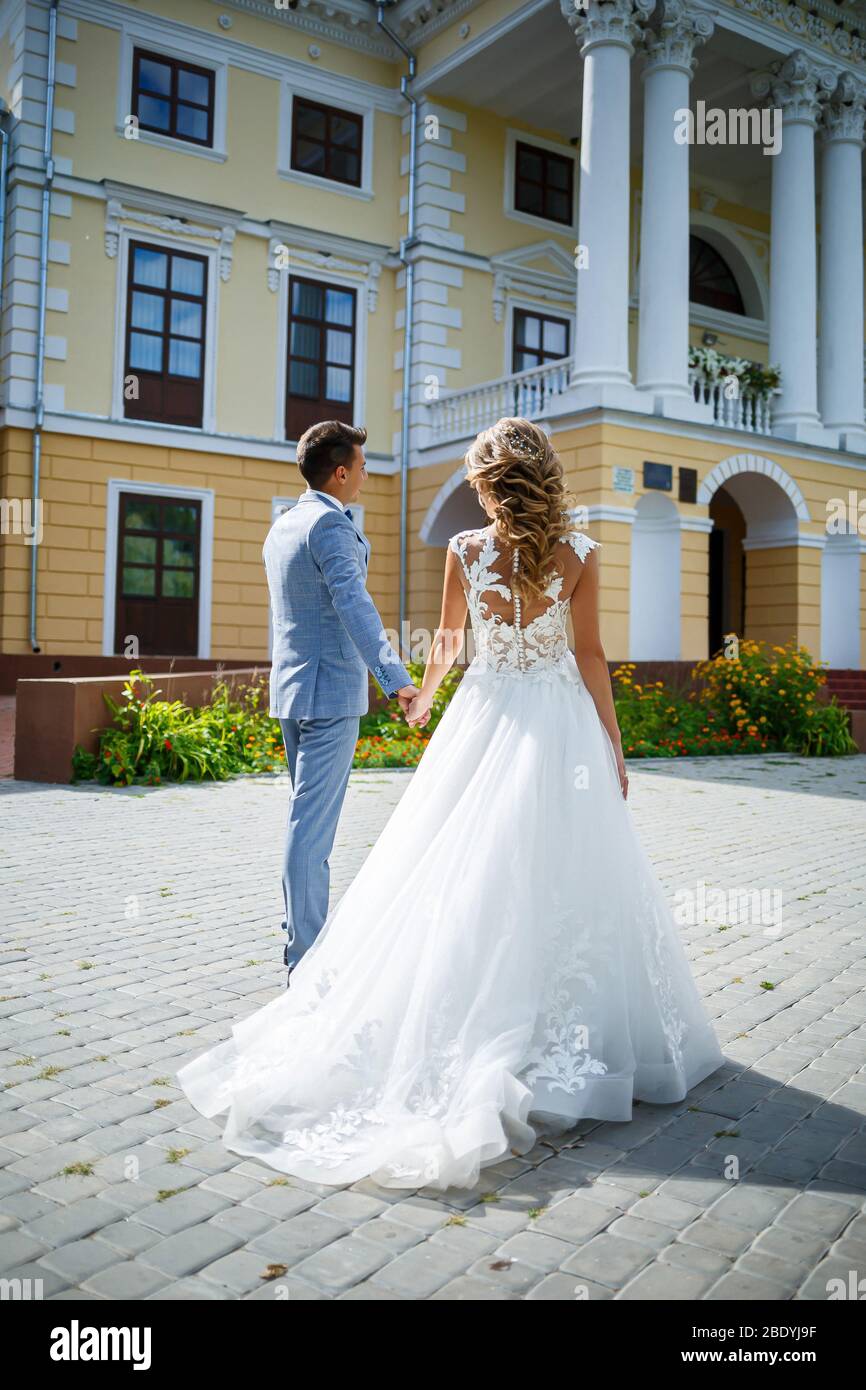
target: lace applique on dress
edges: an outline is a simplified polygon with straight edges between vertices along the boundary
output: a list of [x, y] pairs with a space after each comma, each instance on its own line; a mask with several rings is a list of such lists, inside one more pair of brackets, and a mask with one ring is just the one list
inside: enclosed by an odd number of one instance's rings
[[[496, 565], [501, 555], [491, 531], [473, 530], [452, 536], [448, 546], [459, 556], [466, 580], [466, 595], [476, 653], [475, 667], [503, 673], [558, 673], [569, 654], [567, 639], [567, 619], [571, 595], [561, 598], [564, 575], [554, 569], [543, 596], [548, 606], [524, 625], [520, 595], [506, 580], [518, 571], [519, 550], [513, 552], [512, 575], [507, 577]], [[598, 543], [579, 531], [570, 531], [563, 539], [583, 563]], [[513, 610], [514, 622], [494, 611], [486, 595], [499, 595]]]

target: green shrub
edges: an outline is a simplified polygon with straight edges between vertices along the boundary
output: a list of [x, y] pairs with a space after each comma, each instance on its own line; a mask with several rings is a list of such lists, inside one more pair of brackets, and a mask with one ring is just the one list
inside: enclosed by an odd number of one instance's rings
[[838, 756], [857, 752], [850, 734], [847, 711], [833, 699], [820, 704], [818, 696], [827, 679], [806, 648], [791, 640], [782, 647], [743, 639], [730, 657], [722, 653], [696, 666], [694, 673], [702, 683], [699, 700], [732, 735], [743, 732], [766, 738], [768, 747], [804, 755]]
[[93, 779], [111, 785], [158, 784], [162, 782], [205, 779], [224, 780], [242, 772], [269, 772], [284, 757], [279, 724], [267, 715], [267, 680], [264, 676], [235, 695], [224, 681], [215, 686], [210, 703], [197, 709], [185, 705], [179, 700], [161, 700], [150, 678], [134, 670], [126, 681], [120, 703], [105, 694], [104, 699], [112, 715], [112, 724], [102, 732], [97, 756], [77, 748], [73, 761], [73, 780]]

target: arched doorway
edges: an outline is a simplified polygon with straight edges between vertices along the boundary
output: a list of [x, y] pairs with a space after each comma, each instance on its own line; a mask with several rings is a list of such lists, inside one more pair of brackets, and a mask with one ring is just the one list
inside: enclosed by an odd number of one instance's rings
[[462, 468], [439, 492], [428, 510], [420, 530], [420, 538], [430, 546], [445, 547], [452, 536], [463, 530], [476, 528], [487, 524], [488, 519], [478, 500], [475, 492], [465, 480], [465, 475]]
[[672, 500], [661, 493], [647, 493], [637, 502], [631, 536], [629, 652], [631, 660], [677, 660], [680, 656], [681, 610], [681, 538], [679, 514]]
[[745, 634], [746, 555], [743, 544], [746, 534], [746, 521], [734, 497], [723, 487], [719, 487], [710, 504], [710, 518], [714, 522], [709, 537], [709, 655], [713, 656], [722, 648], [725, 635], [732, 632]]
[[709, 579], [708, 647], [711, 655], [719, 650], [727, 633], [780, 645], [800, 633], [799, 522], [811, 520], [801, 490], [777, 463], [759, 456], [745, 454], [726, 459], [712, 470], [699, 490], [698, 501], [708, 505], [714, 526], [709, 545]]

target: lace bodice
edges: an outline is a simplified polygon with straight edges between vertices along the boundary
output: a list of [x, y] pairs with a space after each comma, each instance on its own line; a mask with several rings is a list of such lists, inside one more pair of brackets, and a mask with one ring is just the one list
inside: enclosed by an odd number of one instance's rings
[[[519, 549], [503, 560], [495, 538], [489, 529], [460, 532], [450, 539], [449, 545], [461, 562], [475, 649], [471, 670], [485, 669], [508, 674], [547, 673], [560, 670], [569, 654], [567, 639], [567, 621], [569, 605], [574, 586], [569, 548], [582, 564], [598, 543], [578, 530], [570, 531], [557, 547], [558, 555], [543, 597], [527, 606], [510, 582], [519, 567]], [[571, 580], [563, 597], [567, 576]]]

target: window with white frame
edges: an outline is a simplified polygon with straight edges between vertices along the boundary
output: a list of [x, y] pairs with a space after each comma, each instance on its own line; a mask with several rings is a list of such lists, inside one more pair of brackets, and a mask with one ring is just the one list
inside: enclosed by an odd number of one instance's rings
[[331, 75], [322, 73], [323, 83], [308, 87], [293, 80], [282, 83], [279, 116], [278, 149], [278, 172], [284, 178], [363, 199], [372, 199], [373, 146], [375, 99], [354, 87], [349, 90], [343, 80], [329, 80]]
[[516, 373], [531, 369], [568, 356], [570, 349], [570, 321], [562, 317], [521, 308], [513, 308], [511, 371]]
[[116, 97], [115, 129], [126, 139], [136, 143], [149, 144], [220, 162], [226, 159], [226, 123], [228, 62], [222, 50], [205, 37], [193, 47], [184, 47], [180, 36], [172, 43], [176, 28], [172, 23], [137, 15], [121, 19], [120, 51]]
[[127, 419], [147, 420], [201, 428], [203, 423], [206, 339], [208, 264], [207, 257], [131, 239], [128, 250], [128, 267], [124, 383], [124, 413]]
[[133, 55], [131, 113], [136, 117], [140, 129], [205, 146], [212, 146], [214, 125], [215, 77], [213, 70], [136, 47]]
[[566, 233], [576, 233], [576, 157], [571, 147], [541, 137], [510, 129], [505, 134], [504, 212], [511, 218]]

